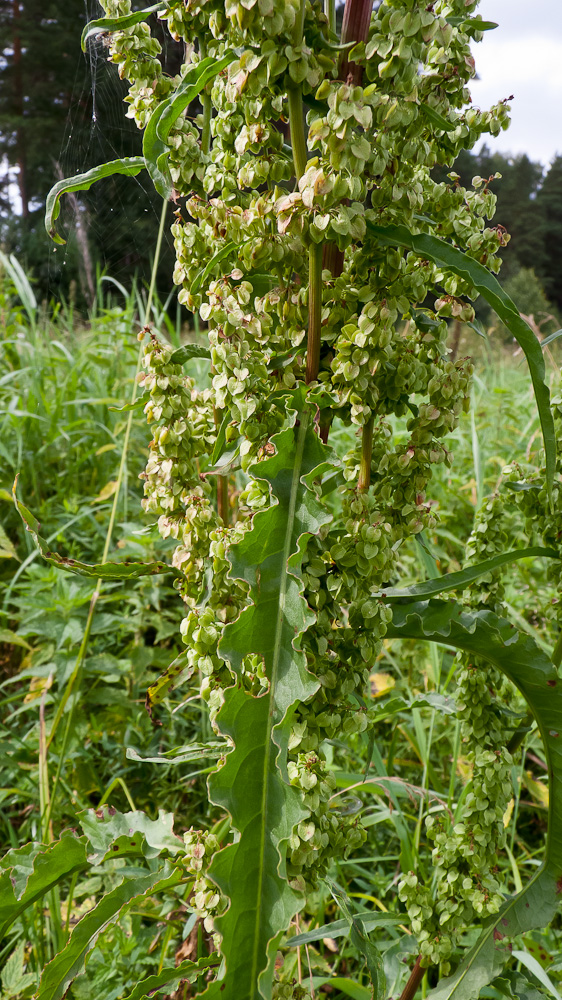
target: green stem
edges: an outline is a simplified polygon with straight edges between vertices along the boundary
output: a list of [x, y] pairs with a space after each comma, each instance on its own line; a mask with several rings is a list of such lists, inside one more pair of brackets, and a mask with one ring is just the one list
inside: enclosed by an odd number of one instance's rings
[[554, 650], [552, 654], [552, 661], [554, 666], [558, 668], [562, 662], [562, 631], [561, 631], [557, 640]]
[[[212, 104], [210, 95], [207, 91], [205, 87], [200, 95], [200, 99], [203, 111], [203, 122], [201, 134], [201, 149], [203, 154], [208, 155], [210, 151], [211, 139]], [[198, 35], [199, 51], [202, 60], [207, 56], [206, 46], [202, 36]]]
[[358, 492], [367, 492], [370, 485], [373, 438], [374, 414], [363, 427], [362, 436], [362, 450], [358, 483]]
[[304, 125], [302, 93], [300, 88], [295, 87], [288, 90], [288, 99], [291, 142], [293, 154], [293, 159], [296, 177], [298, 181], [306, 171], [307, 159], [307, 148]]
[[336, 4], [335, 0], [325, 0], [324, 8], [328, 21], [328, 27], [329, 31], [335, 34], [337, 25], [336, 24]]
[[511, 754], [517, 751], [523, 742], [534, 720], [533, 714], [528, 713], [514, 732], [511, 737], [506, 746], [507, 751]]
[[[47, 743], [47, 749], [52, 742], [69, 699], [74, 689], [79, 690], [79, 680], [85, 658], [93, 622], [96, 605], [101, 593], [103, 581], [98, 579], [91, 599], [84, 633], [73, 671], [58, 708]], [[124, 476], [134, 412], [132, 407], [136, 399], [137, 387], [137, 377], [141, 367], [143, 349], [142, 342], [139, 346], [136, 370], [132, 388], [130, 404], [117, 480], [101, 563], [103, 566], [107, 560], [112, 538], [121, 488]], [[156, 282], [156, 276], [161, 250], [167, 206], [167, 202], [163, 200], [162, 209], [148, 296], [144, 313], [143, 333], [149, 325]], [[61, 773], [69, 741], [72, 723], [77, 702], [75, 697], [69, 713], [61, 750], [45, 823], [50, 823]]]
[[308, 322], [308, 339], [306, 365], [306, 384], [316, 380], [318, 375], [320, 360], [321, 334], [322, 290], [322, 244], [312, 244], [309, 250], [309, 299]]

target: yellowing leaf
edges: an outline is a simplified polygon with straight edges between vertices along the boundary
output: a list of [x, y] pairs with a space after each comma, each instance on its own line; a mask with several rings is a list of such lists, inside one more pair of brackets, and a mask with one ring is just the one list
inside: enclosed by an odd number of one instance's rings
[[513, 812], [515, 799], [512, 797], [504, 813], [503, 818], [503, 825], [506, 830], [509, 825]]
[[525, 948], [539, 963], [542, 967], [548, 969], [554, 960], [554, 956], [547, 951], [543, 945], [529, 936], [522, 937]]
[[472, 766], [466, 758], [459, 756], [457, 760], [457, 765], [456, 767], [458, 776], [462, 779], [465, 783], [471, 779], [472, 775]]
[[531, 771], [526, 771], [523, 776], [523, 782], [530, 794], [533, 800], [548, 809], [549, 801], [549, 791], [548, 787], [545, 783], [534, 778]]
[[48, 690], [52, 686], [53, 678], [51, 674], [47, 677], [33, 677], [31, 680], [29, 689], [24, 698], [24, 703], [28, 704], [40, 698], [44, 692]]
[[98, 449], [95, 453], [96, 457], [108, 452], [108, 451], [112, 451], [116, 450], [116, 445], [112, 443], [108, 443]]
[[391, 691], [395, 686], [395, 678], [390, 675], [382, 673], [375, 673], [370, 675], [371, 689], [371, 695], [375, 698], [382, 697]]
[[108, 499], [115, 494], [118, 487], [118, 482], [115, 480], [111, 480], [104, 486], [100, 492], [94, 499], [92, 503], [102, 502]]
[[15, 646], [20, 646], [28, 650], [31, 648], [28, 642], [21, 636], [9, 629], [4, 628], [0, 628], [0, 643]]
[[16, 551], [13, 544], [9, 538], [1, 525], [0, 526], [0, 558], [18, 558]]

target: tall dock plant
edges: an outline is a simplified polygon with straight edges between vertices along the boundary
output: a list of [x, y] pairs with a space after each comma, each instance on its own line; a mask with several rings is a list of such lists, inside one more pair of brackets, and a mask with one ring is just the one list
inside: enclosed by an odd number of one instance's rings
[[[413, 997], [426, 967], [439, 965], [441, 978], [431, 997], [470, 1000], [508, 960], [508, 936], [548, 922], [556, 908], [562, 877], [562, 850], [553, 833], [562, 821], [558, 738], [562, 725], [557, 669], [529, 636], [519, 634], [504, 617], [498, 567], [525, 554], [559, 557], [560, 502], [554, 422], [539, 344], [495, 279], [504, 230], [489, 226], [495, 199], [481, 177], [465, 190], [452, 172], [447, 183], [435, 183], [430, 171], [509, 123], [505, 102], [485, 112], [471, 106], [468, 84], [475, 71], [471, 45], [493, 26], [476, 15], [477, 0], [381, 0], [347, 0], [338, 37], [334, 3], [305, 0], [173, 0], [133, 13], [129, 0], [102, 0], [105, 16], [86, 26], [84, 46], [101, 34], [120, 75], [130, 82], [127, 111], [143, 132], [143, 156], [111, 163], [56, 185], [48, 202], [47, 227], [54, 239], [61, 194], [88, 186], [112, 172], [148, 172], [163, 198], [174, 202], [175, 280], [181, 301], [207, 324], [208, 345], [175, 350], [149, 335], [141, 380], [152, 437], [144, 478], [144, 509], [157, 517], [162, 536], [177, 539], [173, 562], [185, 614], [181, 628], [186, 651], [148, 691], [148, 708], [155, 713], [172, 687], [191, 679], [207, 704], [219, 759], [207, 791], [233, 834], [191, 830], [183, 840], [154, 834], [150, 821], [137, 819], [138, 832], [126, 847], [125, 826], [107, 816], [37, 854], [41, 864], [21, 894], [5, 905], [8, 922], [64, 876], [110, 858], [112, 849], [146, 858], [150, 871], [140, 877], [137, 867], [88, 914], [44, 971], [38, 998], [61, 998], [103, 928], [137, 895], [182, 887], [213, 938], [220, 958], [180, 969], [208, 1000], [264, 1000], [308, 996], [287, 978], [275, 958], [290, 924], [336, 860], [348, 857], [366, 838], [358, 817], [333, 808], [334, 777], [325, 753], [330, 743], [370, 732], [379, 709], [363, 697], [385, 636], [434, 641], [459, 650], [460, 712], [474, 770], [462, 822], [453, 825], [445, 809], [427, 821], [433, 844], [433, 885], [404, 869], [398, 889], [420, 952], [403, 997]], [[500, 500], [481, 511], [468, 554], [482, 564], [401, 592], [396, 569], [402, 543], [437, 523], [431, 496], [432, 471], [452, 461], [447, 438], [469, 403], [471, 360], [448, 360], [447, 318], [474, 321], [473, 299], [481, 293], [519, 341], [527, 359], [543, 432], [546, 470], [539, 484], [514, 484], [524, 507], [540, 504], [549, 547], [502, 552]], [[537, 720], [551, 767], [550, 830], [545, 863], [520, 895], [505, 901], [493, 873], [496, 853], [502, 847], [511, 753], [489, 698], [502, 673], [517, 685]], [[164, 75], [147, 21], [154, 11], [185, 48], [185, 61], [177, 79]], [[352, 940], [364, 950], [375, 998], [386, 997], [382, 966], [359, 921], [351, 920]], [[483, 920], [482, 936], [453, 973], [450, 959], [465, 927]], [[183, 368], [195, 356], [209, 359], [210, 383], [198, 386]], [[341, 425], [356, 429], [351, 449], [337, 455], [330, 442]], [[165, 969], [133, 992], [139, 998], [181, 972]], [[462, 605], [439, 595], [475, 584]], [[395, 417], [407, 417], [407, 435], [395, 435]]]

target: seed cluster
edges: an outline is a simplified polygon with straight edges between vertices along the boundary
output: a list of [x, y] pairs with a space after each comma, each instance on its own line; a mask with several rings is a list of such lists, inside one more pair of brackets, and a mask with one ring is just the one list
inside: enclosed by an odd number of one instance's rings
[[[368, 35], [345, 54], [357, 71], [340, 80], [340, 57], [318, 0], [177, 0], [158, 15], [185, 46], [186, 60], [176, 80], [164, 76], [158, 45], [143, 22], [110, 35], [110, 58], [131, 83], [128, 112], [143, 129], [156, 109], [203, 59], [233, 58], [205, 87], [198, 108], [182, 111], [167, 133], [165, 155], [178, 206], [173, 227], [179, 300], [206, 322], [212, 363], [210, 388], [200, 392], [171, 359], [172, 350], [151, 338], [141, 383], [150, 395], [145, 410], [154, 430], [145, 478], [145, 509], [158, 515], [161, 533], [178, 541], [173, 560], [186, 610], [181, 632], [213, 724], [233, 675], [217, 649], [224, 626], [235, 619], [247, 600], [246, 584], [229, 578], [229, 549], [251, 529], [254, 515], [274, 503], [258, 463], [275, 449], [270, 439], [284, 426], [287, 393], [303, 380], [311, 337], [310, 302], [319, 301], [320, 347], [318, 364], [306, 381], [324, 439], [332, 426], [355, 426], [357, 438], [341, 460], [341, 477], [331, 523], [306, 540], [301, 573], [305, 599], [315, 618], [300, 639], [318, 693], [295, 710], [288, 750], [288, 780], [299, 789], [308, 817], [293, 830], [287, 849], [287, 876], [296, 890], [314, 886], [334, 857], [350, 853], [366, 838], [359, 822], [336, 808], [334, 775], [326, 763], [325, 740], [348, 738], [370, 728], [373, 711], [362, 699], [390, 617], [390, 608], [369, 595], [394, 579], [398, 549], [407, 538], [436, 523], [428, 492], [434, 465], [452, 462], [446, 442], [469, 398], [471, 363], [448, 360], [446, 317], [473, 318], [470, 282], [410, 253], [378, 243], [369, 226], [397, 224], [450, 239], [472, 257], [496, 271], [505, 233], [485, 224], [494, 212], [494, 197], [481, 177], [466, 191], [452, 172], [447, 183], [435, 183], [430, 170], [508, 124], [505, 103], [483, 112], [469, 106], [468, 82], [475, 72], [469, 43], [482, 35], [471, 15], [478, 0], [384, 0], [372, 14]], [[408, 874], [400, 888], [426, 961], [447, 961], [454, 936], [448, 929], [494, 909], [498, 895], [485, 850], [498, 843], [499, 803], [505, 795], [505, 758], [498, 757], [484, 673], [466, 665], [461, 675], [464, 736], [475, 740], [483, 725], [487, 742], [470, 745], [475, 776], [463, 823], [446, 832], [436, 822], [427, 829], [434, 842], [438, 902]], [[227, 904], [205, 873], [216, 845], [211, 835], [191, 832], [185, 838], [198, 879], [192, 902], [208, 928]], [[230, 475], [228, 511], [218, 511], [210, 462], [221, 426], [237, 477]], [[243, 661], [241, 681], [256, 696], [269, 686], [262, 659], [250, 650]], [[130, 0], [101, 0], [110, 17], [130, 12]], [[302, 988], [279, 982], [276, 997], [307, 997]], [[406, 434], [395, 438], [393, 420], [407, 415]], [[320, 280], [308, 263], [323, 252]], [[499, 597], [496, 583], [488, 587], [488, 607]], [[297, 147], [305, 148], [306, 163], [299, 165]]]

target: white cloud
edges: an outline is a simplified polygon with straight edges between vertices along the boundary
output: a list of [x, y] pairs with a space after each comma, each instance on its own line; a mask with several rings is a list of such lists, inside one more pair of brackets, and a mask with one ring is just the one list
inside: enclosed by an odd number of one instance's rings
[[483, 0], [477, 11], [486, 20], [498, 21], [499, 27], [486, 33], [483, 41], [473, 47], [479, 80], [472, 81], [470, 87], [474, 103], [483, 109], [513, 94], [515, 99], [511, 102], [512, 127], [497, 138], [486, 137], [487, 144], [494, 150], [517, 153], [527, 152], [530, 158], [547, 164], [556, 153], [562, 153], [562, 15], [558, 0], [535, 0], [531, 13], [527, 0]]

